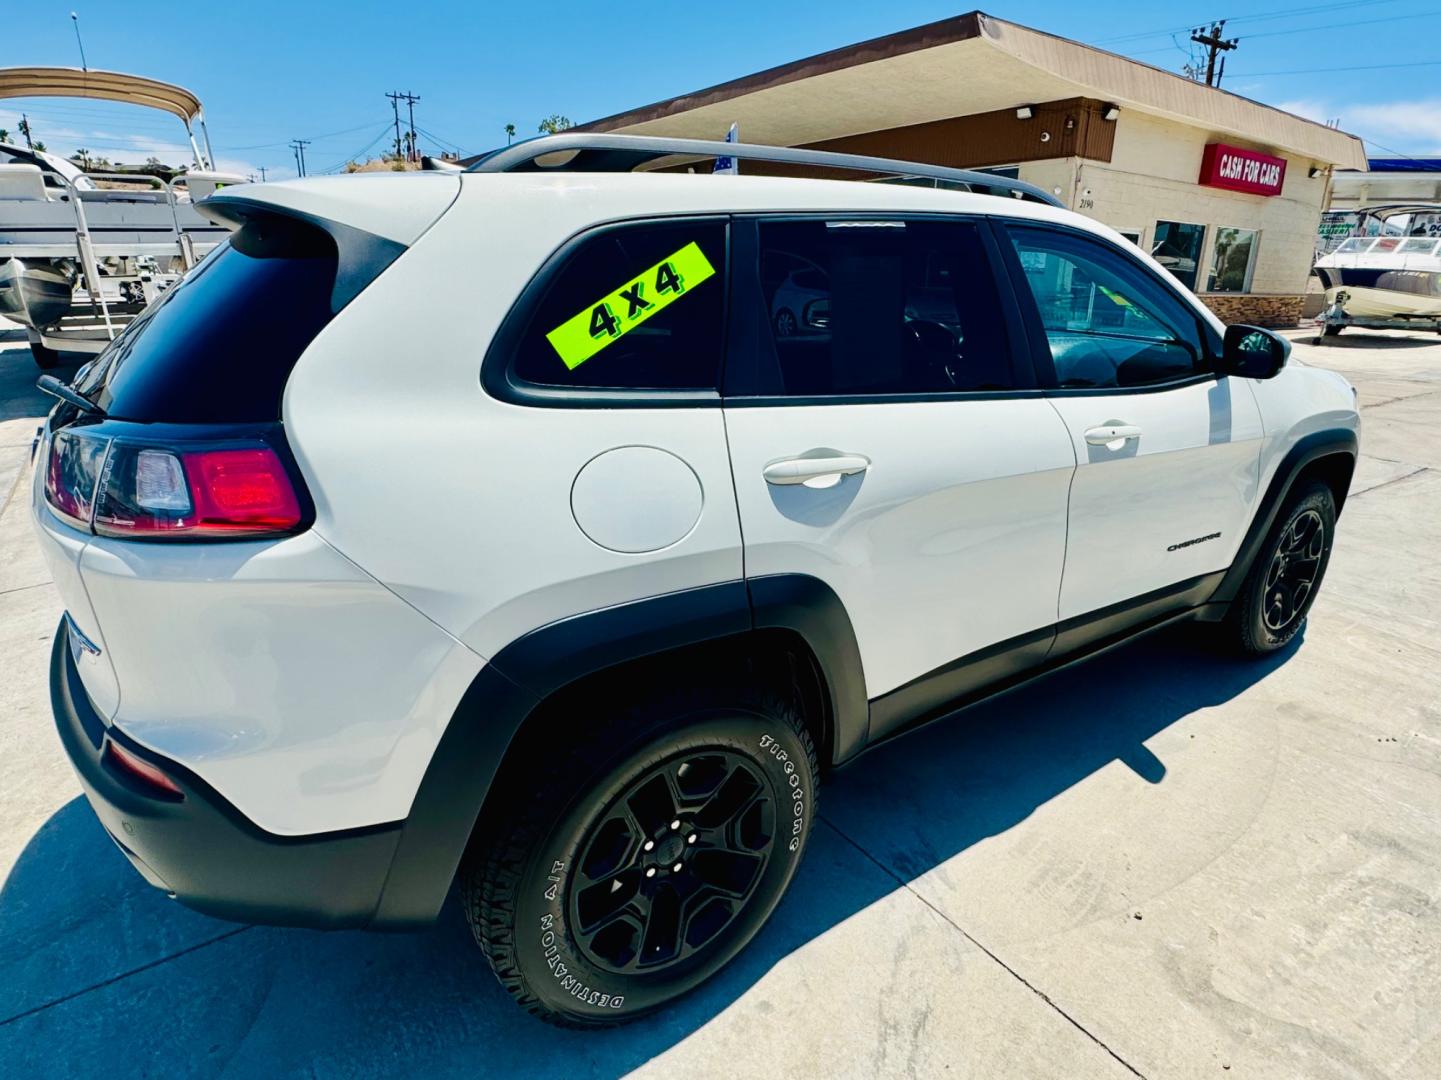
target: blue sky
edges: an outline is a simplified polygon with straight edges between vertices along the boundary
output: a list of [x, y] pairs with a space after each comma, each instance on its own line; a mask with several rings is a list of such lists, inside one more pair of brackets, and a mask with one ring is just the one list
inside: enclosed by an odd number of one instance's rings
[[[545, 3], [490, 5], [444, 0], [393, 2], [307, 0], [169, 4], [35, 0], [0, 3], [4, 64], [78, 64], [71, 10], [77, 10], [90, 66], [148, 75], [185, 85], [202, 98], [220, 165], [248, 173], [265, 165], [271, 178], [295, 173], [289, 139], [308, 138], [307, 162], [312, 173], [339, 166], [352, 155], [383, 150], [391, 112], [386, 90], [408, 90], [421, 96], [416, 115], [424, 151], [450, 146], [470, 154], [503, 143], [506, 122], [528, 137], [552, 111], [582, 122], [850, 43], [965, 12], [969, 7], [923, 0], [818, 3], [739, 0], [721, 3]], [[1187, 61], [1186, 26], [1229, 15], [1227, 32], [1243, 42], [1229, 58], [1225, 88], [1318, 119], [1340, 119], [1342, 127], [1368, 139], [1372, 153], [1441, 154], [1441, 4], [1434, 0], [1261, 0], [1239, 9], [1219, 0], [1186, 3], [1049, 1], [990, 5], [989, 13], [1176, 70]], [[80, 145], [121, 161], [140, 161], [150, 154], [178, 164], [188, 159], [179, 123], [160, 113], [92, 101], [0, 101], [0, 126], [13, 132], [19, 109], [29, 111], [36, 137], [67, 154]]]

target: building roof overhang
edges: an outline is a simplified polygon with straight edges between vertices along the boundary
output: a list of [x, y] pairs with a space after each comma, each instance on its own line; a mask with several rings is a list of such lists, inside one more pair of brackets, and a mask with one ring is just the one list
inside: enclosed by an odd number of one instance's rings
[[684, 137], [720, 137], [734, 121], [747, 142], [793, 146], [1063, 98], [1089, 97], [1265, 146], [1343, 168], [1366, 169], [1367, 158], [1359, 137], [1118, 55], [975, 11], [811, 57], [582, 125], [582, 130]]

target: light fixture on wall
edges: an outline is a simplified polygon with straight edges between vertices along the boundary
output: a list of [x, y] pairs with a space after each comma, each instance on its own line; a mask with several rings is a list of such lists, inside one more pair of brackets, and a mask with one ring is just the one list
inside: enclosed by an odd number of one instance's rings
[[1044, 131], [1040, 134], [1039, 138], [1042, 143], [1050, 142], [1051, 136], [1048, 131]]
[[1116, 104], [1107, 103], [1103, 109], [1103, 118], [1107, 121], [1115, 121], [1119, 118], [1120, 108]]
[[1321, 176], [1323, 171], [1321, 167], [1312, 165], [1308, 172], [1308, 178], [1312, 179], [1316, 179]]
[[1016, 108], [1016, 116], [1018, 119], [1025, 120], [1031, 119], [1034, 115], [1034, 105], [1024, 105]]

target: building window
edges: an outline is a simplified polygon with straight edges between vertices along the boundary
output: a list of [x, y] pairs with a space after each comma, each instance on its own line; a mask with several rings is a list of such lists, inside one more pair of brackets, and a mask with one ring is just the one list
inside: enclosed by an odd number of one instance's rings
[[1151, 251], [1155, 259], [1188, 289], [1195, 291], [1205, 232], [1205, 226], [1179, 222], [1157, 221]]
[[1141, 247], [1141, 232], [1138, 230], [1118, 230], [1120, 235], [1125, 239], [1137, 247]]
[[1216, 231], [1214, 246], [1206, 288], [1207, 292], [1246, 292], [1250, 291], [1251, 273], [1258, 244], [1258, 231], [1227, 227], [1219, 227]]

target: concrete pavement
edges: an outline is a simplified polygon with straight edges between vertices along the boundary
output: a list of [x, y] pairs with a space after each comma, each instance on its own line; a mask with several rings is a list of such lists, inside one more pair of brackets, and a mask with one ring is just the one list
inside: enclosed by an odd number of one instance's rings
[[22, 335], [0, 327], [0, 1064], [3, 1075], [447, 1075], [930, 1076], [1441, 1077], [1441, 777], [1441, 345], [1435, 338], [1347, 333], [1320, 349], [1298, 343], [1297, 355], [1343, 370], [1362, 390], [1364, 450], [1327, 579], [1302, 641], [1276, 658], [1250, 665], [1201, 649], [1188, 628], [1156, 636], [885, 746], [826, 785], [807, 863], [770, 927], [718, 980], [662, 1016], [612, 1033], [555, 1032], [518, 1013], [497, 987], [452, 904], [434, 931], [402, 937], [238, 927], [191, 913], [147, 888], [98, 828], [63, 757], [49, 718], [45, 665], [60, 606], [28, 532], [28, 441], [45, 406]]

